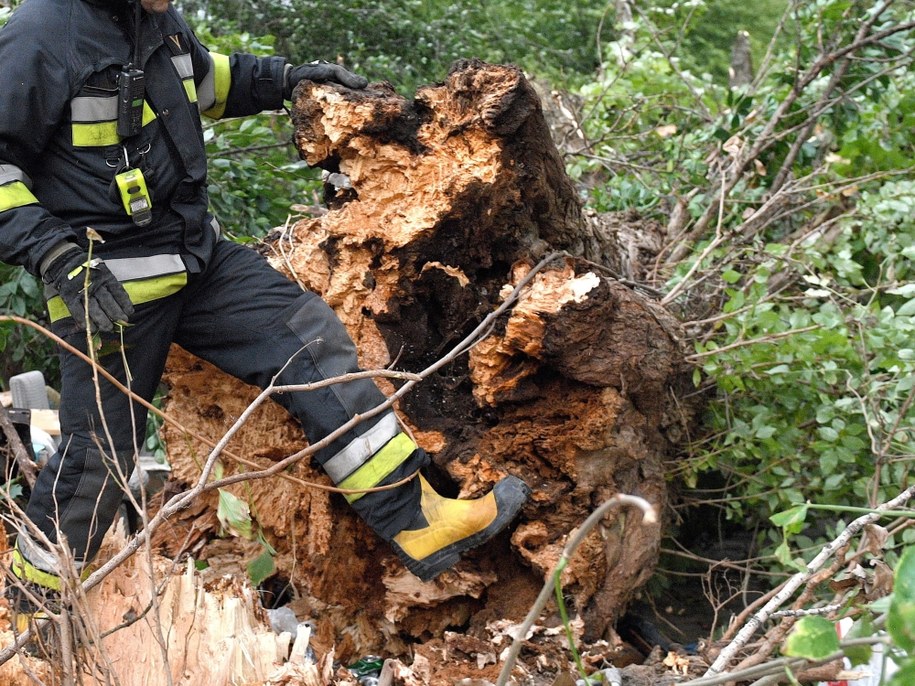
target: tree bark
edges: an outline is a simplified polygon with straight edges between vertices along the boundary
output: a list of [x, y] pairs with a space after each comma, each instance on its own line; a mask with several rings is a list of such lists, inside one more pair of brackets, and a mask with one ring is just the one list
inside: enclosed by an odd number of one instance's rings
[[749, 32], [743, 31], [739, 31], [732, 46], [731, 58], [729, 70], [729, 87], [734, 88], [749, 85], [753, 79], [753, 70], [751, 49]]

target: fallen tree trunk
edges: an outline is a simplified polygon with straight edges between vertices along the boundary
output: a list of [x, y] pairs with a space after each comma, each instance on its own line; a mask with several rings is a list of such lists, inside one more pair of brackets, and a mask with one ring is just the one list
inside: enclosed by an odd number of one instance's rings
[[[652, 244], [654, 227], [586, 215], [549, 134], [537, 96], [518, 68], [469, 61], [456, 64], [443, 84], [423, 88], [409, 101], [381, 83], [359, 92], [305, 82], [299, 87], [293, 109], [296, 145], [305, 161], [328, 171], [328, 213], [301, 220], [266, 246], [276, 267], [326, 299], [349, 329], [365, 367], [422, 371], [462, 340], [549, 250], [568, 253], [537, 274], [514, 307], [472, 350], [435, 372], [399, 403], [398, 411], [434, 460], [433, 481], [453, 494], [477, 496], [507, 472], [524, 478], [534, 491], [515, 529], [468, 556], [456, 569], [425, 585], [410, 575], [337, 496], [303, 486], [299, 480], [328, 480], [303, 461], [284, 477], [231, 488], [249, 503], [258, 527], [276, 551], [277, 578], [294, 589], [292, 607], [317, 624], [316, 645], [334, 646], [343, 658], [366, 653], [405, 654], [408, 647], [457, 626], [482, 637], [497, 619], [521, 620], [561, 552], [567, 535], [602, 501], [619, 492], [639, 495], [663, 510], [668, 496], [663, 463], [674, 455], [693, 410], [675, 398], [690, 383], [676, 320], [648, 297], [608, 274], [634, 274], [639, 251]], [[662, 530], [616, 511], [586, 541], [565, 571], [563, 581], [588, 638], [611, 637], [613, 623], [654, 569]], [[168, 412], [191, 428], [218, 439], [256, 394], [176, 348], [170, 360]], [[304, 447], [300, 432], [278, 406], [263, 407], [227, 448], [264, 466]], [[204, 559], [215, 550], [207, 535], [217, 524], [199, 513], [180, 522], [158, 542], [172, 554], [183, 548]], [[193, 482], [207, 450], [168, 428], [166, 438], [175, 477]], [[255, 545], [239, 557], [239, 569], [263, 550]], [[226, 460], [226, 473], [249, 468]], [[378, 381], [389, 392], [396, 382]]]

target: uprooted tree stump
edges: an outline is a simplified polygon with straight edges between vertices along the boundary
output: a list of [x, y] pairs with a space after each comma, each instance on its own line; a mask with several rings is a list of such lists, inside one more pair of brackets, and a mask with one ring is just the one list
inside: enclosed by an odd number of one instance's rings
[[[693, 410], [676, 397], [690, 382], [676, 320], [647, 296], [609, 275], [630, 270], [637, 251], [654, 239], [627, 239], [652, 227], [602, 221], [584, 211], [552, 141], [536, 94], [518, 68], [467, 61], [457, 63], [443, 84], [424, 87], [409, 101], [382, 83], [358, 91], [304, 82], [296, 90], [293, 113], [296, 146], [307, 163], [327, 170], [327, 214], [302, 219], [266, 244], [275, 266], [320, 295], [335, 309], [357, 344], [363, 367], [422, 371], [473, 330], [547, 252], [566, 251], [535, 276], [516, 304], [469, 353], [444, 366], [401, 400], [398, 412], [434, 459], [433, 482], [454, 494], [476, 497], [509, 472], [524, 478], [534, 491], [517, 524], [434, 581], [425, 584], [412, 577], [336, 495], [304, 486], [302, 481], [330, 482], [305, 460], [278, 477], [230, 488], [250, 504], [256, 523], [276, 552], [277, 577], [294, 589], [294, 609], [317, 624], [316, 646], [336, 646], [338, 657], [375, 652], [392, 655], [458, 626], [479, 637], [494, 620], [522, 618], [559, 556], [568, 534], [608, 497], [621, 492], [642, 496], [663, 511], [667, 497], [664, 464], [674, 455]], [[563, 574], [565, 587], [590, 639], [606, 637], [633, 594], [652, 575], [662, 528], [642, 525], [638, 515], [616, 510], [587, 539]], [[218, 439], [256, 394], [177, 348], [170, 357], [168, 412], [190, 427]], [[299, 430], [278, 406], [262, 407], [227, 449], [264, 466], [305, 446]], [[214, 563], [234, 558], [241, 570], [263, 548], [213, 539], [215, 494], [209, 508], [177, 521], [158, 541], [174, 554], [179, 547]], [[193, 482], [208, 450], [169, 428], [165, 435], [175, 478]], [[225, 473], [251, 468], [225, 458]], [[378, 380], [386, 391], [395, 389], [395, 381]]]

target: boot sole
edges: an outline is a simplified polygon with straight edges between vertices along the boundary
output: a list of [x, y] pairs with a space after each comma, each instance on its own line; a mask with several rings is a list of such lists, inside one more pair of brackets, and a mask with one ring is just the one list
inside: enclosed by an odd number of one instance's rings
[[456, 564], [464, 553], [483, 544], [504, 529], [518, 514], [532, 491], [519, 477], [509, 476], [496, 483], [494, 490], [498, 513], [491, 524], [484, 529], [474, 534], [441, 549], [423, 559], [418, 560], [408, 555], [395, 541], [391, 541], [392, 546], [407, 569], [423, 581], [429, 581]]

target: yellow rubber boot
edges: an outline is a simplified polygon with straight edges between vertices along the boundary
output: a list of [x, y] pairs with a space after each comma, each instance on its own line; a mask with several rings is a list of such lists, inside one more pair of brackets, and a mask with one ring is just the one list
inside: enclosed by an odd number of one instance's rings
[[471, 500], [457, 500], [440, 496], [421, 474], [420, 511], [411, 524], [393, 538], [392, 545], [407, 568], [425, 582], [456, 564], [463, 553], [489, 540], [513, 520], [529, 496], [530, 490], [525, 483], [513, 475], [502, 479], [486, 496]]

